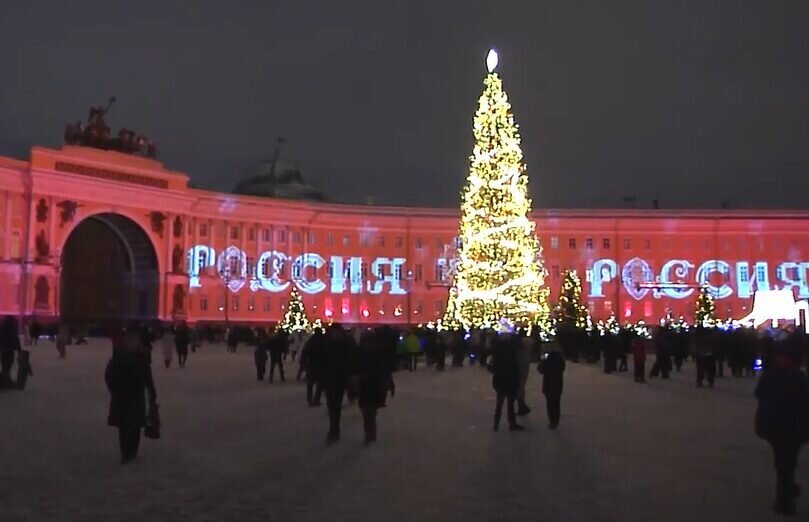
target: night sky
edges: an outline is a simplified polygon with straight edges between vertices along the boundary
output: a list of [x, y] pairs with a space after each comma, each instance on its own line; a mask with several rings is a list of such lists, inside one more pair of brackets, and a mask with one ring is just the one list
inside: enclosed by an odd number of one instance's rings
[[371, 194], [377, 204], [456, 207], [472, 147], [471, 123], [485, 72], [484, 59], [489, 46], [500, 50], [500, 71], [520, 127], [535, 207], [614, 207], [633, 194], [642, 206], [659, 197], [662, 207], [717, 207], [728, 198], [734, 207], [809, 207], [806, 196], [809, 180], [809, 3], [805, 0], [514, 0], [210, 1], [179, 2], [160, 0], [45, 2], [32, 0], [4, 5], [0, 23], [0, 154], [26, 158], [30, 145], [60, 146], [65, 122], [86, 119], [88, 108], [116, 94], [118, 102], [106, 119], [113, 132], [125, 125], [158, 141], [160, 159], [170, 168], [188, 172], [197, 186], [225, 191], [272, 153], [277, 135], [287, 139], [281, 155], [299, 165], [305, 176], [336, 201], [363, 202]]

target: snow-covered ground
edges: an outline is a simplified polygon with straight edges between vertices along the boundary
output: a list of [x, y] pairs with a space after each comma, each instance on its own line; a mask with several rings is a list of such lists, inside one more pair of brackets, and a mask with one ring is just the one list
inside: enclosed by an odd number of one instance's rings
[[[692, 365], [669, 381], [634, 384], [629, 374], [608, 376], [592, 366], [568, 364], [561, 428], [555, 432], [547, 430], [536, 371], [529, 380], [533, 413], [525, 419], [526, 433], [492, 432], [493, 395], [488, 374], [476, 367], [439, 373], [421, 367], [417, 373], [397, 373], [397, 395], [380, 414], [380, 439], [374, 447], [363, 447], [359, 411], [345, 407], [342, 442], [326, 447], [326, 408], [307, 409], [302, 384], [256, 382], [250, 349], [229, 355], [222, 346], [205, 345], [199, 353], [190, 355], [187, 369], [154, 367], [163, 421], [163, 439], [142, 441], [139, 461], [128, 467], [120, 467], [116, 431], [106, 426], [107, 397], [102, 374], [111, 349], [101, 340], [88, 347], [71, 347], [66, 360], [58, 360], [53, 345], [46, 341], [33, 349], [34, 376], [25, 391], [0, 393], [0, 521], [266, 521], [515, 521], [769, 521], [773, 476], [769, 448], [753, 436], [754, 379], [722, 379], [714, 390], [694, 388]], [[804, 455], [798, 477], [806, 478], [809, 465]], [[809, 514], [809, 498], [805, 498], [802, 511]]]

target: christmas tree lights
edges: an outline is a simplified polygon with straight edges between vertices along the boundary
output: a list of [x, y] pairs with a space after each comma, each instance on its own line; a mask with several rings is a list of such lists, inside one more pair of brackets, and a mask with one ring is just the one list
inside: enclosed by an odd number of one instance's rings
[[715, 312], [714, 298], [706, 285], [701, 286], [697, 297], [695, 309], [695, 326], [711, 327], [715, 327], [717, 323]]
[[525, 173], [519, 135], [501, 79], [494, 70], [497, 65], [497, 55], [492, 50], [486, 59], [489, 72], [484, 81], [484, 91], [480, 97], [473, 128], [475, 143], [465, 187], [462, 192], [461, 215], [459, 230], [460, 245], [458, 265], [444, 320], [446, 327], [454, 320], [467, 328], [496, 326], [504, 319], [515, 325], [544, 324], [548, 319], [547, 290], [544, 286], [545, 271], [541, 256], [541, 246], [534, 230], [535, 225], [529, 218], [532, 203], [527, 190], [528, 179]]
[[303, 303], [300, 295], [295, 286], [292, 286], [288, 302], [288, 306], [282, 321], [278, 324], [278, 329], [290, 333], [300, 331], [308, 331], [310, 328], [310, 323], [306, 315]]
[[581, 281], [575, 270], [568, 269], [565, 272], [560, 292], [558, 305], [560, 322], [565, 326], [580, 329], [588, 329], [589, 314], [585, 306], [581, 304]]

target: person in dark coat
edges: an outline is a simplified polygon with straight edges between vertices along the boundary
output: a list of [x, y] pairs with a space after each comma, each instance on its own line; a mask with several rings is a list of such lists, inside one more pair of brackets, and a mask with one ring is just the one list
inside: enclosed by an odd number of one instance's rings
[[321, 405], [321, 395], [322, 391], [320, 383], [320, 377], [322, 372], [324, 351], [326, 350], [326, 336], [322, 329], [317, 329], [311, 337], [305, 343], [301, 351], [299, 362], [301, 370], [305, 372], [306, 380], [306, 399], [308, 407], [316, 407]]
[[254, 362], [256, 367], [257, 379], [259, 381], [263, 381], [265, 376], [268, 356], [267, 351], [266, 333], [262, 330], [258, 330], [256, 333], [255, 347], [254, 352]]
[[338, 325], [331, 325], [328, 331], [319, 379], [326, 394], [329, 422], [329, 430], [327, 436], [327, 443], [333, 443], [340, 440], [340, 426], [342, 405], [350, 377], [354, 372], [357, 348], [352, 336], [347, 333]]
[[645, 383], [645, 365], [647, 356], [646, 353], [646, 347], [644, 342], [641, 338], [636, 336], [631, 340], [631, 349], [633, 357], [634, 377], [634, 381], [637, 383]]
[[107, 365], [105, 373], [105, 381], [111, 397], [108, 420], [108, 424], [118, 428], [120, 449], [123, 464], [127, 464], [137, 457], [141, 430], [146, 425], [147, 413], [147, 395], [149, 408], [154, 412], [157, 407], [157, 397], [147, 352], [141, 337], [136, 329], [130, 329], [117, 335], [113, 343], [113, 355]]
[[525, 429], [516, 422], [515, 404], [520, 386], [520, 373], [517, 355], [517, 347], [518, 339], [510, 334], [502, 333], [491, 340], [491, 361], [489, 368], [492, 374], [492, 385], [496, 393], [496, 407], [494, 417], [494, 431], [498, 431], [504, 402], [507, 402], [507, 416], [510, 430], [515, 431]]
[[183, 322], [177, 326], [174, 339], [176, 351], [178, 355], [178, 363], [180, 368], [184, 368], [185, 366], [188, 355], [190, 340], [190, 332], [187, 323]]
[[809, 438], [809, 384], [805, 375], [800, 369], [801, 357], [799, 350], [776, 350], [770, 364], [766, 365], [754, 393], [758, 403], [755, 421], [756, 433], [759, 437], [767, 441], [772, 447], [776, 472], [776, 493], [775, 510], [781, 514], [795, 514], [795, 500], [800, 490], [795, 483], [795, 472], [799, 453], [802, 446]]
[[552, 349], [545, 353], [538, 366], [538, 371], [543, 375], [542, 392], [546, 398], [546, 405], [549, 422], [549, 429], [555, 429], [558, 427], [561, 415], [561, 397], [563, 389], [563, 376], [565, 369], [565, 361], [559, 352]]
[[13, 316], [5, 316], [0, 324], [0, 387], [9, 387], [13, 384], [11, 377], [12, 368], [14, 364], [15, 355], [21, 351], [21, 346], [19, 338], [17, 322]]
[[269, 383], [274, 381], [275, 368], [279, 369], [281, 381], [285, 381], [284, 366], [283, 361], [284, 355], [288, 352], [289, 342], [288, 332], [283, 331], [279, 331], [270, 337], [268, 344], [268, 349], [270, 357]]
[[358, 386], [357, 395], [359, 408], [362, 414], [366, 445], [375, 442], [377, 438], [377, 413], [380, 408], [385, 406], [387, 394], [390, 388], [391, 376], [389, 357], [382, 343], [381, 333], [375, 331], [364, 333], [360, 342], [358, 357]]

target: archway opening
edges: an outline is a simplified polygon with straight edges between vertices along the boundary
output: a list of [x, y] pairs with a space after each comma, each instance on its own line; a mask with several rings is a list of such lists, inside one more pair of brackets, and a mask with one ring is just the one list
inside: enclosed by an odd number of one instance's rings
[[62, 251], [61, 260], [59, 307], [61, 317], [69, 322], [89, 325], [118, 320], [150, 320], [158, 317], [159, 273], [156, 253], [149, 237], [139, 225], [130, 219], [117, 214], [106, 213], [92, 216], [80, 222], [70, 234]]

